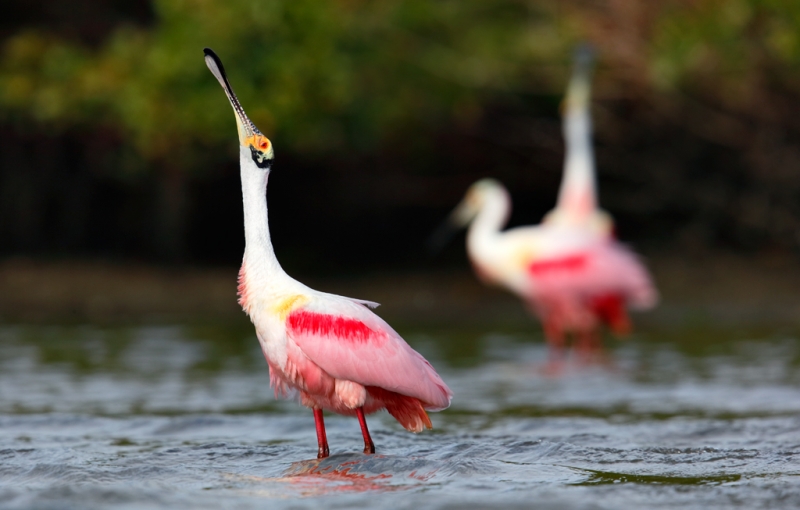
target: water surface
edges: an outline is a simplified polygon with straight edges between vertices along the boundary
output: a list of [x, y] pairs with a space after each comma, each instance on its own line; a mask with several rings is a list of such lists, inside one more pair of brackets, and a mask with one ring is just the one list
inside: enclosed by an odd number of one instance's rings
[[363, 456], [360, 431], [355, 419], [328, 415], [326, 421], [332, 457], [318, 462], [313, 418], [309, 410], [273, 398], [267, 370], [250, 325], [97, 328], [89, 326], [0, 326], [0, 507], [5, 508], [319, 508], [387, 507], [400, 508], [619, 508], [800, 508], [800, 343], [793, 332], [727, 330], [707, 327], [665, 331], [645, 330], [626, 342], [611, 342], [607, 358], [599, 363], [568, 362], [559, 373], [547, 369], [548, 354], [532, 323], [529, 331], [400, 330], [436, 367], [457, 395], [450, 410], [432, 415], [435, 430], [416, 435], [406, 432], [384, 412], [368, 418], [379, 453]]

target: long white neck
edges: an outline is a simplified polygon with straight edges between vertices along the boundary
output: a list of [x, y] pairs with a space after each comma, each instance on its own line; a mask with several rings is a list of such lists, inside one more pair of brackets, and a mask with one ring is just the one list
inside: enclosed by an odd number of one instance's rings
[[591, 119], [589, 109], [589, 85], [587, 76], [574, 77], [570, 84], [565, 102], [565, 112], [563, 122], [563, 131], [566, 147], [566, 154], [563, 178], [561, 184], [557, 205], [557, 209], [571, 215], [580, 216], [591, 214], [597, 206], [594, 160], [591, 137]]
[[511, 201], [507, 190], [500, 186], [484, 191], [482, 205], [476, 216], [470, 225], [467, 236], [468, 251], [472, 254], [478, 256], [494, 244], [491, 239], [498, 235], [507, 222], [511, 208]]
[[256, 166], [252, 159], [249, 148], [240, 147], [240, 169], [243, 198], [246, 248], [244, 256], [243, 267], [246, 271], [248, 282], [264, 282], [281, 278], [286, 276], [275, 255], [270, 236], [268, 221], [268, 213], [266, 193], [269, 171]]

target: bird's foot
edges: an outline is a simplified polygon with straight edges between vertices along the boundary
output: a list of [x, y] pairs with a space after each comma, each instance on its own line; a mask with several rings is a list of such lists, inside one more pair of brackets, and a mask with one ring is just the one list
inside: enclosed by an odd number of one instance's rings
[[320, 459], [326, 458], [330, 455], [328, 446], [327, 444], [319, 447], [317, 458]]
[[365, 443], [364, 452], [366, 454], [374, 454], [375, 452], [375, 448], [374, 444], [370, 441], [369, 443]]

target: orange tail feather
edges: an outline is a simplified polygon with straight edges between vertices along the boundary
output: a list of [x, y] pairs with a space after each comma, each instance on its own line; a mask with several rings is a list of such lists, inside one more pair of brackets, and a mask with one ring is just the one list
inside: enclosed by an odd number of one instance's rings
[[414, 432], [420, 432], [425, 428], [432, 429], [432, 423], [420, 400], [416, 398], [403, 395], [377, 387], [369, 386], [367, 390], [373, 399], [383, 402], [389, 414], [395, 418], [405, 429]]

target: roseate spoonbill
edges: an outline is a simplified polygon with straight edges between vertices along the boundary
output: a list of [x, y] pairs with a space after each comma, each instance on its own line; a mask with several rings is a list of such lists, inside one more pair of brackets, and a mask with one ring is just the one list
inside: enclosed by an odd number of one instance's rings
[[328, 457], [329, 452], [322, 410], [358, 417], [365, 444], [364, 453], [374, 453], [375, 449], [364, 416], [385, 408], [406, 430], [417, 432], [433, 426], [425, 410], [437, 411], [449, 407], [452, 393], [430, 364], [407, 344], [389, 325], [367, 308], [378, 304], [316, 291], [288, 276], [280, 266], [272, 247], [268, 223], [266, 189], [274, 158], [272, 144], [247, 117], [228, 81], [221, 60], [207, 47], [204, 51], [206, 64], [222, 86], [234, 110], [240, 144], [240, 168], [243, 196], [246, 246], [238, 284], [239, 302], [254, 324], [258, 338], [269, 367], [271, 385], [278, 397], [296, 391], [301, 404], [313, 410], [318, 440], [318, 458]]
[[640, 309], [651, 307], [657, 302], [657, 293], [644, 266], [632, 252], [614, 239], [612, 218], [597, 206], [589, 108], [591, 55], [585, 52], [579, 53], [564, 105], [564, 133], [567, 149], [564, 173], [555, 209], [548, 213], [541, 224], [501, 231], [507, 220], [511, 205], [509, 194], [500, 183], [492, 179], [485, 179], [472, 184], [462, 201], [449, 217], [449, 225], [460, 227], [470, 224], [467, 237], [467, 253], [479, 277], [487, 283], [503, 286], [520, 296], [541, 320], [549, 343], [559, 351], [564, 344], [566, 334], [573, 334], [585, 350], [591, 350], [597, 341], [596, 330], [604, 322], [617, 334], [627, 333], [630, 325], [625, 306]]

